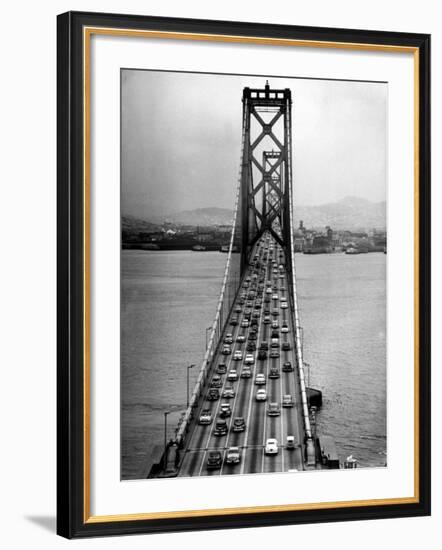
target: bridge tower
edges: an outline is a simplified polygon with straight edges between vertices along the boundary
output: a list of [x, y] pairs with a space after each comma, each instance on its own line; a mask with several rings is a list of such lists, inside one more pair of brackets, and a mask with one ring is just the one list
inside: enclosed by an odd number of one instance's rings
[[241, 174], [242, 262], [241, 260], [242, 272], [248, 263], [251, 251], [264, 232], [269, 231], [285, 251], [290, 262], [290, 200], [292, 179], [291, 156], [291, 91], [287, 89], [271, 89], [268, 82], [263, 89], [253, 89], [246, 87], [243, 92], [243, 152]]

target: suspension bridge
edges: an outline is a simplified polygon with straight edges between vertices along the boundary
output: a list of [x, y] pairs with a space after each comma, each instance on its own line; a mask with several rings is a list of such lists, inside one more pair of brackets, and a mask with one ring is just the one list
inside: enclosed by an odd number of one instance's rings
[[309, 470], [324, 467], [339, 467], [333, 442], [326, 438], [319, 442], [315, 428], [315, 410], [321, 403], [321, 394], [307, 387], [297, 295], [294, 246], [292, 159], [292, 98], [290, 89], [272, 89], [267, 82], [263, 89], [244, 88], [243, 93], [241, 155], [233, 222], [223, 281], [206, 351], [186, 410], [177, 429], [175, 438], [166, 442], [160, 461], [152, 466], [148, 477], [170, 477]]

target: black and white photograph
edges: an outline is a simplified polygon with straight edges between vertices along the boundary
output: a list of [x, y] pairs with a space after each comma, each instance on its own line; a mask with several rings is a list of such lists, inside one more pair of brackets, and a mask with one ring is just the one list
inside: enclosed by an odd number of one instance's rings
[[386, 259], [387, 255], [387, 120], [388, 82], [296, 78], [270, 75], [232, 75], [121, 69], [121, 480], [339, 470], [387, 467]]

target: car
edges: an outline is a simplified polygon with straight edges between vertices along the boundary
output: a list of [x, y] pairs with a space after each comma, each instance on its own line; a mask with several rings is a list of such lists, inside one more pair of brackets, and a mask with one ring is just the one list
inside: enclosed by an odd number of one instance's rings
[[264, 389], [261, 388], [257, 390], [255, 397], [256, 401], [266, 401], [267, 399], [267, 391]]
[[269, 324], [271, 321], [270, 317], [267, 315], [265, 316], [264, 317], [263, 323], [265, 324]]
[[284, 361], [282, 368], [283, 372], [291, 372], [293, 371], [293, 367], [290, 361], [286, 361], [285, 363]]
[[244, 366], [241, 372], [241, 378], [250, 378], [252, 374], [251, 371], [251, 370], [248, 366]]
[[279, 334], [278, 330], [274, 329], [273, 329], [271, 334], [271, 338], [274, 339], [274, 338], [279, 339]]
[[277, 295], [276, 293], [272, 295], [272, 299], [274, 300], [278, 300], [279, 298], [278, 293]]
[[234, 381], [238, 380], [238, 375], [236, 370], [235, 369], [231, 369], [228, 374], [227, 376], [227, 380], [230, 381]]
[[236, 350], [234, 353], [233, 360], [236, 361], [241, 361], [243, 358], [243, 352], [240, 350]]
[[288, 333], [289, 331], [289, 330], [288, 326], [283, 326], [281, 329], [281, 333]]
[[267, 409], [267, 415], [270, 416], [279, 416], [280, 414], [280, 407], [278, 403], [274, 402], [270, 402]]
[[236, 326], [238, 324], [238, 320], [237, 317], [232, 317], [230, 321], [230, 325], [232, 326]]
[[231, 333], [227, 333], [224, 339], [224, 344], [232, 344], [233, 342], [233, 335]]
[[263, 350], [259, 350], [258, 353], [258, 357], [257, 355], [258, 360], [266, 360], [267, 358], [267, 351]]
[[280, 287], [280, 291], [285, 291], [286, 290], [285, 286], [281, 285]]
[[218, 437], [219, 436], [223, 436], [227, 434], [227, 421], [222, 418], [218, 418], [216, 422], [215, 428], [213, 432], [213, 435]]
[[230, 355], [231, 353], [231, 346], [229, 345], [224, 345], [221, 353], [224, 355]]
[[271, 299], [269, 295], [266, 295], [265, 299], [264, 297], [264, 302], [267, 303], [268, 303], [272, 300]]
[[217, 374], [225, 374], [227, 370], [227, 368], [226, 363], [219, 363], [217, 366], [216, 370]]
[[249, 321], [246, 319], [244, 319], [241, 323], [241, 327], [243, 328], [247, 328], [249, 325]]
[[286, 442], [286, 449], [292, 450], [296, 448], [295, 437], [292, 435], [287, 435]]
[[262, 341], [260, 344], [259, 349], [261, 350], [265, 350], [266, 352], [269, 348], [268, 342], [266, 341]]
[[262, 373], [258, 373], [255, 378], [255, 385], [262, 385], [266, 384], [266, 382], [265, 375]]
[[245, 335], [238, 335], [236, 339], [236, 341], [237, 343], [241, 343], [245, 342]]
[[272, 329], [278, 329], [279, 327], [279, 325], [278, 320], [273, 320], [271, 324], [272, 324]]
[[249, 335], [249, 340], [257, 340], [257, 333], [255, 332], [251, 332]]
[[269, 318], [269, 322], [271, 322], [270, 317], [270, 310], [271, 309], [268, 308], [264, 309], [264, 316], [268, 316]]
[[213, 470], [220, 469], [222, 464], [222, 457], [221, 452], [217, 451], [209, 451], [206, 466], [207, 470]]
[[283, 395], [282, 404], [283, 407], [293, 407], [294, 405], [294, 401], [292, 395], [288, 394], [284, 394], [286, 395]]
[[285, 351], [289, 351], [291, 348], [291, 346], [289, 342], [283, 342], [282, 345], [282, 350]]
[[234, 310], [235, 313], [241, 313], [242, 311], [242, 307], [239, 305], [237, 305]]
[[258, 310], [262, 308], [262, 304], [260, 302], [256, 302], [254, 307], [257, 311]]
[[212, 388], [220, 388], [222, 385], [222, 380], [220, 376], [216, 374], [214, 375], [213, 375], [210, 386]]
[[220, 408], [220, 417], [223, 418], [230, 417], [232, 412], [231, 409], [230, 403], [221, 403]]
[[266, 442], [265, 449], [265, 454], [268, 455], [274, 455], [278, 454], [278, 443], [276, 438], [268, 438]]
[[241, 453], [239, 447], [229, 447], [226, 454], [225, 462], [228, 464], [239, 464], [241, 460]]
[[275, 309], [272, 310], [272, 315], [275, 316], [279, 316], [279, 310]]
[[247, 353], [245, 357], [244, 364], [249, 365], [254, 364], [255, 360], [254, 355], [251, 353]]
[[235, 396], [235, 392], [233, 386], [225, 386], [224, 390], [223, 391], [222, 396], [224, 399], [229, 398], [234, 398]]
[[279, 338], [273, 337], [271, 339], [271, 348], [279, 348]]
[[280, 304], [280, 308], [283, 309], [287, 309], [288, 307], [288, 306], [287, 302], [281, 302]]
[[203, 409], [200, 414], [199, 420], [199, 424], [202, 425], [208, 425], [212, 423], [213, 417], [212, 419], [212, 414], [210, 409]]
[[251, 323], [250, 323], [252, 328], [258, 326], [258, 319], [256, 318], [252, 318]]
[[284, 279], [284, 275], [282, 273], [280, 274], [279, 275], [279, 279]]
[[[249, 352], [254, 352], [256, 349], [256, 341], [254, 340], [252, 340], [248, 342], [246, 349]], [[246, 356], [247, 358], [247, 353]]]
[[253, 320], [259, 320], [260, 314], [259, 312], [253, 312], [252, 315], [252, 327], [253, 325]]
[[210, 388], [207, 395], [207, 400], [210, 401], [218, 400], [220, 396], [219, 390], [216, 388]]
[[266, 294], [272, 294], [272, 292], [271, 288], [267, 288], [266, 290]]
[[278, 367], [271, 367], [269, 373], [269, 378], [271, 379], [275, 379], [280, 377], [280, 373]]
[[232, 428], [233, 432], [241, 432], [245, 430], [246, 426], [246, 425], [245, 421], [243, 417], [235, 417], [232, 424]]

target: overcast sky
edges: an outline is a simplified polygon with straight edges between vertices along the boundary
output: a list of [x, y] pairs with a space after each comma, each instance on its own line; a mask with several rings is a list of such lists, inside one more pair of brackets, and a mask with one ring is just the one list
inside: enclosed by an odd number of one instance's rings
[[[245, 86], [263, 88], [267, 77], [253, 77], [122, 70], [122, 212], [144, 218], [181, 211], [214, 206], [232, 209], [239, 171], [242, 118], [242, 91]], [[269, 78], [271, 88], [290, 88], [292, 92], [293, 183], [295, 201], [303, 205], [315, 205], [338, 201], [350, 194], [377, 202], [386, 199], [387, 84], [276, 78]]]

